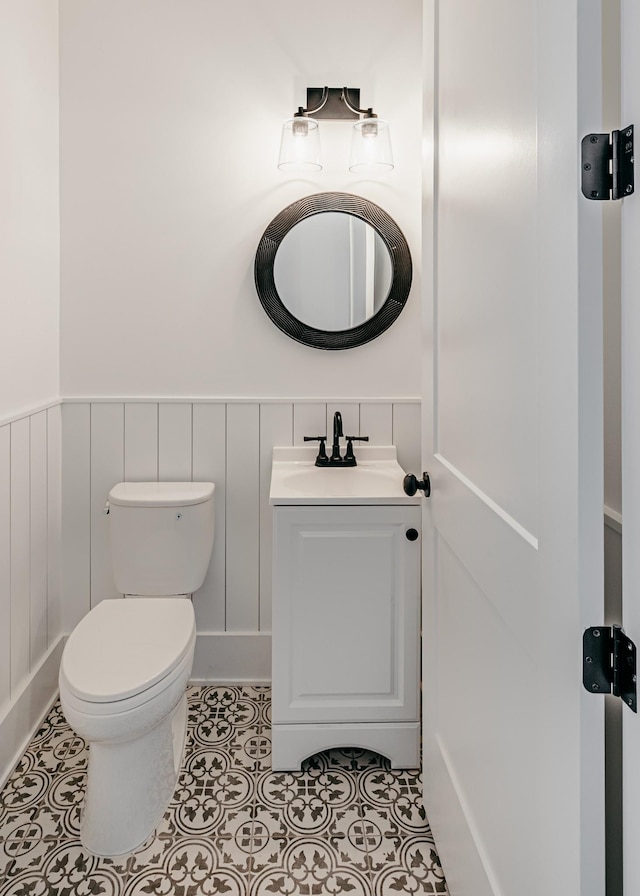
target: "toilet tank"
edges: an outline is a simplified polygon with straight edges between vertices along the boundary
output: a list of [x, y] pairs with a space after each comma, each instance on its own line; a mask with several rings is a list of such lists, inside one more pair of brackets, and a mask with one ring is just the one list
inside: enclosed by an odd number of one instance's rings
[[202, 585], [209, 565], [214, 540], [214, 484], [209, 482], [123, 482], [114, 486], [109, 493], [109, 538], [112, 570], [117, 590], [124, 594], [146, 596], [192, 594]]

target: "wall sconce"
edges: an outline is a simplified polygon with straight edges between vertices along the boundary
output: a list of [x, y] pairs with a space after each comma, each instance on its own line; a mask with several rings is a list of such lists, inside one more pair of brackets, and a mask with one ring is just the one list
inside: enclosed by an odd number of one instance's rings
[[324, 88], [307, 88], [307, 108], [299, 107], [293, 117], [285, 122], [283, 126], [278, 167], [283, 170], [306, 171], [321, 169], [318, 119], [331, 120], [355, 120], [352, 139], [349, 169], [353, 172], [374, 174], [393, 169], [394, 165], [388, 123], [378, 118], [371, 108], [359, 109], [360, 88]]

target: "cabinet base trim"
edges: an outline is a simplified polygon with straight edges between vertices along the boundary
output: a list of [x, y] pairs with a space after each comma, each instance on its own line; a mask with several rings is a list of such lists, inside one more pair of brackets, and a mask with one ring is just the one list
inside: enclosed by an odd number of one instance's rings
[[272, 728], [272, 767], [274, 771], [299, 770], [303, 760], [320, 751], [335, 748], [357, 748], [373, 750], [388, 758], [393, 768], [418, 768], [420, 763], [420, 736], [419, 723], [403, 723], [321, 724], [288, 725], [275, 723]]

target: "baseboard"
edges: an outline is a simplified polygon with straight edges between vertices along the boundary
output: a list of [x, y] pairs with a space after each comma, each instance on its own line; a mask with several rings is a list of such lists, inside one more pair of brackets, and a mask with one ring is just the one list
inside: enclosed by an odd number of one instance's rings
[[267, 684], [271, 681], [271, 634], [260, 632], [206, 632], [197, 634], [193, 672], [191, 678], [192, 683], [244, 683]]
[[65, 638], [63, 634], [50, 649], [15, 698], [11, 700], [0, 717], [0, 790], [13, 771], [33, 736], [48, 713], [58, 693], [58, 674]]
[[[497, 883], [476, 826], [443, 744], [435, 733], [430, 733], [423, 741], [423, 767], [428, 770], [424, 782], [424, 802], [432, 831], [438, 846], [438, 852], [450, 893], [472, 893], [476, 896], [495, 896], [504, 892]], [[433, 789], [430, 782], [438, 780], [438, 787]]]

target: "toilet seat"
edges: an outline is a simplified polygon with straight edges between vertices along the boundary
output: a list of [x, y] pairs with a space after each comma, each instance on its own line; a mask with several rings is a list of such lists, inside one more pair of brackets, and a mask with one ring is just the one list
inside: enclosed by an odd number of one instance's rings
[[146, 597], [103, 601], [90, 611], [75, 628], [65, 645], [60, 670], [60, 682], [68, 696], [85, 705], [88, 712], [98, 713], [127, 711], [148, 700], [171, 684], [186, 660], [191, 662], [195, 640], [195, 616], [191, 602], [188, 598]]

